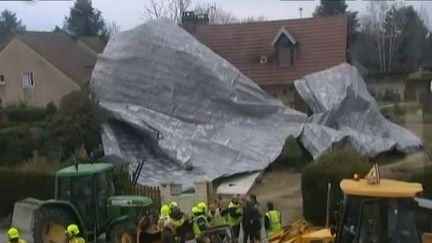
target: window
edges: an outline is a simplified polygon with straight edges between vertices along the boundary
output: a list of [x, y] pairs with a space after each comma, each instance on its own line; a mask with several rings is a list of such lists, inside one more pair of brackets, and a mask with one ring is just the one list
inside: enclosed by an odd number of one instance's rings
[[22, 80], [23, 88], [31, 88], [35, 86], [34, 77], [32, 72], [24, 72], [22, 75]]
[[0, 85], [5, 84], [5, 79], [3, 74], [0, 74]]
[[279, 47], [278, 50], [278, 62], [279, 66], [290, 66], [291, 64], [291, 52], [290, 47]]

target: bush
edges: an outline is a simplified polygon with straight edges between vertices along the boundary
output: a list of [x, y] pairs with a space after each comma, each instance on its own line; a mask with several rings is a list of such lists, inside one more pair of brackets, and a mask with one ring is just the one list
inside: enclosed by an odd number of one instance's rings
[[46, 107], [46, 111], [47, 115], [52, 115], [56, 113], [57, 111], [57, 107], [54, 102], [52, 102], [52, 101], [48, 103]]
[[32, 197], [44, 200], [49, 199], [54, 197], [54, 176], [53, 174], [38, 172], [26, 172], [14, 169], [0, 167], [0, 190], [2, 194], [2, 198], [0, 201], [0, 217], [12, 214], [14, 206], [14, 203], [28, 197]]
[[280, 155], [277, 159], [277, 162], [296, 168], [300, 168], [307, 164], [307, 162], [311, 160], [312, 159], [308, 158], [308, 154], [305, 154], [302, 149], [301, 145], [298, 143], [296, 139], [292, 137], [288, 137], [285, 142], [282, 151]]
[[44, 120], [47, 114], [46, 109], [44, 108], [26, 107], [28, 108], [19, 109], [13, 108], [15, 109], [5, 109], [4, 113], [8, 119], [12, 122], [26, 122], [39, 121]]
[[317, 160], [308, 165], [303, 171], [301, 181], [301, 187], [303, 199], [303, 214], [306, 220], [317, 225], [325, 225], [327, 189], [328, 182], [332, 184], [330, 212], [336, 211], [336, 202], [340, 201], [343, 196], [339, 186], [340, 181], [345, 178], [351, 178], [356, 173], [363, 175], [367, 174], [370, 168], [368, 160], [360, 155], [352, 149], [348, 148], [337, 148], [329, 151], [320, 156]]
[[84, 144], [86, 151], [92, 151], [98, 149], [101, 142], [100, 137], [100, 132], [101, 114], [98, 109], [96, 103], [90, 98], [88, 93], [83, 91], [75, 91], [63, 97], [57, 113], [50, 118], [48, 123], [49, 139], [51, 145], [46, 145], [49, 147], [53, 147], [62, 152], [62, 159], [66, 159]]
[[420, 171], [413, 173], [409, 181], [421, 183], [423, 186], [423, 190], [422, 197], [429, 198], [427, 199], [432, 199], [432, 179], [431, 181], [432, 175], [432, 166], [426, 166], [425, 168]]
[[43, 142], [46, 137], [46, 131], [40, 128], [25, 126], [18, 126], [6, 128], [0, 130], [0, 164], [7, 165], [15, 164], [32, 158], [33, 152], [39, 148]]

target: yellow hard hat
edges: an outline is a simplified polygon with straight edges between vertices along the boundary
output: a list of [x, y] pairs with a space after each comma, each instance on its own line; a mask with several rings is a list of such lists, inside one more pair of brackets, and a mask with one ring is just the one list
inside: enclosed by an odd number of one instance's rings
[[202, 211], [202, 210], [196, 206], [192, 207], [192, 213], [194, 214], [203, 212]]
[[174, 208], [178, 207], [178, 204], [174, 201], [172, 201], [169, 206], [170, 208]]
[[160, 214], [164, 216], [165, 216], [169, 214], [170, 208], [168, 205], [164, 205], [161, 207]]
[[7, 234], [9, 239], [12, 240], [10, 239], [15, 239], [19, 238], [19, 232], [17, 228], [13, 227], [12, 227], [8, 230]]
[[205, 202], [201, 202], [197, 204], [198, 209], [202, 210], [203, 211], [208, 208], [207, 207], [207, 206]]
[[75, 224], [70, 224], [67, 228], [66, 233], [68, 233], [72, 235], [78, 235], [79, 233], [79, 229], [77, 225]]

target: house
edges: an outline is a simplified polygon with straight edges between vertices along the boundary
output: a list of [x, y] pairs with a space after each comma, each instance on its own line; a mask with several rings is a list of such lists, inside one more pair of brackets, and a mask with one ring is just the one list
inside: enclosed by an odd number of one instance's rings
[[90, 79], [93, 68], [96, 62], [97, 54], [103, 50], [105, 44], [96, 37], [88, 37], [76, 40], [62, 32], [24, 32], [16, 34], [3, 43], [0, 50], [0, 104], [7, 104], [19, 102], [24, 102], [30, 105], [37, 106], [45, 106], [52, 101], [58, 104], [63, 96], [73, 91], [86, 87]]
[[311, 73], [337, 65], [347, 60], [347, 20], [345, 16], [334, 16], [300, 19], [284, 20], [250, 23], [215, 25], [208, 25], [208, 15], [196, 15], [192, 12], [184, 12], [182, 19], [182, 26], [204, 44], [235, 66], [244, 74], [257, 83], [262, 88], [274, 96], [280, 98], [287, 106], [294, 107], [295, 90], [293, 81]]

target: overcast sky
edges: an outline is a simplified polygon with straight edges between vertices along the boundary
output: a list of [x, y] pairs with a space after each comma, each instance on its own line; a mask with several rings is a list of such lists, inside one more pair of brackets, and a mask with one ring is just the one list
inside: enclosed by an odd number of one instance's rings
[[[287, 1], [275, 0], [192, 0], [195, 2], [202, 2], [215, 3], [219, 7], [230, 11], [235, 15], [241, 18], [252, 16], [263, 15], [270, 19], [287, 19], [300, 17], [299, 8], [303, 7], [303, 17], [309, 17], [319, 3], [319, 0], [301, 1], [289, 0]], [[60, 1], [52, 0], [39, 1], [35, 0], [30, 2], [0, 0], [0, 10], [7, 9], [14, 11], [27, 27], [28, 30], [49, 31], [53, 30], [56, 25], [62, 26], [63, 21], [73, 3], [72, 1], [64, 0]], [[120, 26], [121, 30], [131, 29], [144, 21], [141, 14], [144, 8], [143, 5], [151, 0], [93, 0], [93, 6], [101, 10], [104, 18], [108, 21], [114, 21]], [[404, 4], [408, 5], [413, 4], [418, 10], [422, 7], [425, 9], [429, 17], [429, 23], [432, 18], [432, 1], [410, 1], [406, 0]], [[360, 0], [352, 0], [347, 2], [349, 9], [357, 11], [361, 14], [365, 11], [368, 1]]]

